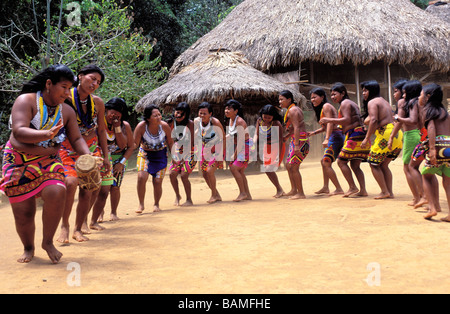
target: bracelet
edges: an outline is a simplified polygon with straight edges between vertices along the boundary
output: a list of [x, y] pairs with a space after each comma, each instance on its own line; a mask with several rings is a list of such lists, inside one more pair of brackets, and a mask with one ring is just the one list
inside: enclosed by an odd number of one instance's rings
[[120, 126], [119, 127], [115, 127], [115, 133], [122, 133], [122, 130]]
[[127, 160], [124, 156], [120, 161], [121, 164], [124, 165], [125, 165], [125, 164]]

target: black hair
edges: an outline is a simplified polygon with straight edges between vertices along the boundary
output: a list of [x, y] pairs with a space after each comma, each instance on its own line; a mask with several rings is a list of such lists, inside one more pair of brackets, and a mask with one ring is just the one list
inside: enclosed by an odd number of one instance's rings
[[288, 99], [291, 99], [291, 102], [295, 104], [294, 97], [291, 91], [287, 90], [284, 90], [280, 92], [279, 95], [283, 96]]
[[369, 94], [367, 100], [363, 98], [363, 112], [361, 115], [362, 119], [365, 119], [368, 115], [368, 105], [369, 101], [375, 98], [380, 96], [380, 87], [377, 81], [373, 80], [369, 80], [371, 81], [366, 81], [361, 83], [360, 85], [362, 89], [365, 89], [369, 91]]
[[325, 90], [319, 87], [312, 89], [309, 93], [310, 97], [313, 94], [315, 94], [319, 96], [319, 97], [323, 97], [322, 103], [317, 106], [314, 106], [313, 104], [313, 109], [315, 112], [316, 117], [317, 121], [320, 121], [320, 118], [321, 114], [324, 104], [328, 102]]
[[[181, 121], [181, 125], [187, 125], [187, 122], [188, 124], [190, 118], [190, 114], [191, 110], [189, 105], [185, 102], [180, 102], [174, 109], [174, 111], [182, 111], [184, 114], [184, 118], [182, 122]], [[173, 120], [176, 120], [174, 119], [176, 118], [172, 117]]]
[[337, 82], [332, 86], [331, 91], [335, 91], [341, 93], [345, 93], [345, 96], [344, 94], [343, 99], [349, 99], [348, 93], [346, 88], [344, 84], [340, 82]]
[[393, 88], [396, 89], [400, 90], [401, 92], [403, 91], [403, 87], [406, 82], [408, 82], [408, 80], [404, 79], [400, 79], [393, 84]]
[[412, 108], [417, 102], [419, 97], [422, 90], [422, 86], [419, 80], [413, 80], [409, 81], [403, 85], [402, 92], [404, 91], [405, 97], [405, 101], [404, 110], [407, 118], [409, 116], [409, 112]]
[[362, 89], [365, 89], [369, 91], [369, 95], [367, 101], [367, 102], [374, 98], [379, 97], [380, 95], [380, 87], [379, 83], [375, 80], [369, 80], [371, 81], [366, 81], [361, 83], [360, 85]]
[[238, 110], [238, 113], [237, 113], [241, 118], [245, 118], [243, 116], [242, 104], [236, 100], [232, 99], [231, 99], [227, 101], [224, 106], [226, 109], [226, 107], [230, 107], [234, 109], [234, 110]]
[[121, 116], [121, 121], [126, 121], [129, 119], [129, 115], [128, 108], [124, 99], [119, 97], [115, 97], [111, 99], [105, 104], [105, 109], [112, 109], [117, 111], [121, 113], [122, 117]]
[[259, 115], [262, 119], [262, 115], [269, 115], [273, 117], [273, 120], [276, 120], [282, 122], [282, 118], [277, 108], [269, 103], [261, 108], [259, 112]]
[[147, 104], [144, 109], [143, 116], [144, 116], [144, 120], [147, 121], [151, 116], [154, 109], [160, 111], [160, 109], [157, 105], [153, 104]]
[[23, 84], [20, 94], [33, 93], [44, 90], [47, 80], [50, 79], [52, 84], [56, 84], [62, 81], [68, 81], [73, 83], [75, 79], [74, 73], [65, 65], [60, 64], [56, 64], [48, 67], [40, 72], [27, 82]]
[[79, 82], [78, 75], [83, 74], [85, 75], [91, 73], [96, 73], [100, 74], [101, 78], [100, 82], [99, 86], [100, 85], [104, 82], [105, 78], [105, 74], [104, 73], [97, 65], [93, 64], [89, 64], [81, 69], [80, 71], [79, 69], [77, 76], [76, 81], [73, 86], [77, 86]]
[[198, 110], [206, 108], [206, 110], [207, 108], [209, 113], [213, 113], [213, 109], [211, 104], [208, 102], [203, 102], [198, 106]]
[[442, 103], [443, 97], [443, 91], [441, 86], [435, 83], [431, 83], [423, 87], [423, 92], [429, 96], [427, 103], [425, 106], [425, 127], [427, 127], [428, 123], [432, 120], [438, 119], [444, 111], [446, 117], [448, 116], [448, 112]]

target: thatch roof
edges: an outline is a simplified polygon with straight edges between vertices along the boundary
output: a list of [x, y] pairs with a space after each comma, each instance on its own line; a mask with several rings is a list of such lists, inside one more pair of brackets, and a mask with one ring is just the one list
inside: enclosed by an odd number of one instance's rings
[[206, 51], [213, 47], [222, 47], [237, 51], [242, 51], [256, 69], [263, 71], [279, 68], [297, 66], [302, 62], [307, 60], [334, 65], [342, 64], [346, 59], [355, 64], [368, 64], [377, 60], [383, 60], [388, 64], [407, 64], [418, 62], [430, 66], [433, 70], [448, 71], [450, 67], [450, 24], [439, 21], [430, 14], [417, 7], [408, 0], [246, 0], [239, 5], [214, 29], [202, 37], [178, 57], [171, 69], [172, 76], [186, 66], [204, 57]]
[[448, 23], [450, 23], [450, 3], [449, 3], [445, 1], [440, 1], [435, 4], [428, 6], [425, 11], [435, 16]]
[[253, 103], [262, 101], [264, 105], [269, 103], [269, 99], [278, 99], [279, 92], [286, 89], [290, 90], [293, 93], [296, 103], [304, 107], [306, 103], [306, 98], [297, 90], [290, 85], [285, 84], [255, 69], [250, 65], [248, 60], [239, 52], [232, 52], [221, 50], [214, 52], [210, 52], [206, 59], [195, 63], [185, 68], [163, 85], [146, 95], [137, 103], [135, 108], [137, 112], [142, 112], [145, 105], [152, 103], [160, 106], [173, 105], [178, 103], [184, 101], [191, 105], [197, 105], [204, 101], [207, 101], [214, 104], [222, 104], [227, 100], [231, 98], [241, 101], [249, 98]]

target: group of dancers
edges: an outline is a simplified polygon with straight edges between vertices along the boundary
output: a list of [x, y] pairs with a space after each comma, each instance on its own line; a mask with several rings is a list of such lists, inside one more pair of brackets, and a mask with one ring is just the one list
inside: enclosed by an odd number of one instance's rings
[[[392, 176], [388, 164], [403, 152], [404, 171], [413, 196], [412, 206], [428, 205], [427, 220], [440, 212], [437, 175], [441, 174], [448, 201], [450, 189], [450, 126], [448, 114], [442, 103], [443, 95], [442, 88], [436, 84], [422, 85], [416, 81], [401, 81], [393, 87], [398, 106], [394, 113], [389, 103], [380, 96], [380, 86], [375, 80], [361, 83], [365, 113], [361, 114], [359, 106], [350, 100], [345, 86], [341, 83], [335, 83], [331, 89], [331, 98], [338, 108], [329, 103], [325, 91], [321, 88], [311, 89], [310, 98], [321, 128], [307, 132], [302, 109], [295, 104], [293, 95], [289, 90], [279, 91], [279, 107], [269, 104], [262, 107], [252, 135], [242, 112], [242, 104], [232, 99], [224, 103], [225, 127], [213, 114], [212, 104], [205, 102], [200, 104], [195, 118], [191, 120], [191, 107], [183, 101], [175, 107], [171, 119], [164, 121], [159, 107], [153, 104], [145, 106], [142, 120], [133, 131], [128, 120], [128, 108], [124, 99], [115, 97], [106, 102], [94, 94], [106, 77], [98, 66], [91, 64], [81, 69], [76, 76], [66, 65], [56, 65], [46, 68], [24, 85], [12, 108], [10, 121], [11, 135], [4, 148], [0, 189], [9, 199], [13, 212], [17, 230], [25, 251], [18, 261], [24, 263], [31, 262], [35, 252], [34, 236], [35, 230], [36, 196], [41, 196], [43, 203], [43, 234], [42, 247], [47, 253], [52, 263], [58, 263], [63, 254], [54, 246], [53, 239], [60, 221], [62, 230], [56, 241], [69, 243], [69, 220], [77, 189], [79, 190], [73, 239], [80, 242], [87, 241], [86, 233], [91, 229], [101, 230], [105, 205], [109, 195], [111, 203], [111, 220], [118, 220], [117, 210], [120, 199], [120, 188], [129, 159], [137, 149], [137, 191], [139, 203], [136, 213], [144, 212], [147, 181], [151, 174], [153, 189], [153, 211], [161, 211], [159, 204], [162, 194], [162, 185], [167, 169], [175, 195], [175, 205], [186, 206], [193, 205], [189, 176], [197, 165], [212, 193], [207, 202], [211, 204], [222, 200], [216, 184], [215, 172], [227, 163], [240, 191], [234, 201], [238, 202], [252, 199], [245, 172], [249, 163], [254, 161], [255, 151], [259, 152], [261, 167], [276, 189], [275, 198], [286, 196], [292, 200], [305, 198], [300, 170], [300, 166], [310, 151], [309, 137], [324, 132], [324, 153], [321, 163], [323, 171], [323, 186], [316, 194], [351, 196], [367, 196], [364, 174], [360, 167], [361, 162], [368, 162], [381, 191], [376, 199], [393, 198]], [[75, 165], [78, 157], [85, 154], [96, 156], [101, 162], [101, 187], [95, 190], [81, 189]], [[283, 160], [290, 180], [290, 190], [285, 192], [279, 182], [276, 171]], [[332, 166], [335, 160], [350, 187], [344, 191]], [[183, 203], [178, 183], [179, 175], [187, 198]], [[91, 222], [87, 224], [88, 214], [92, 208]], [[425, 159], [424, 168], [419, 172], [419, 166]], [[333, 192], [329, 187], [330, 180], [335, 187]], [[450, 216], [441, 220], [450, 221]]]

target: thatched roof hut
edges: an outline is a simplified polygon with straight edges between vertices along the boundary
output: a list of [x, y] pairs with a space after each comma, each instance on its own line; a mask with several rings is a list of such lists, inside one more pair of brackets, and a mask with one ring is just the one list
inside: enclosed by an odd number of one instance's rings
[[171, 69], [172, 76], [184, 67], [204, 57], [207, 51], [213, 47], [224, 47], [234, 51], [242, 51], [256, 69], [271, 72], [277, 68], [289, 68], [307, 60], [334, 65], [342, 64], [347, 60], [356, 65], [364, 65], [376, 61], [383, 61], [388, 65], [393, 63], [406, 64], [417, 62], [428, 65], [431, 69], [446, 72], [450, 70], [450, 25], [436, 20], [433, 16], [417, 7], [408, 0], [290, 0], [246, 0], [239, 5], [214, 29], [202, 37], [181, 55], [177, 59]]
[[431, 5], [427, 7], [425, 11], [436, 16], [442, 20], [448, 23], [450, 23], [450, 3], [447, 1], [437, 1]]
[[254, 114], [264, 105], [270, 103], [276, 105], [278, 101], [278, 95], [280, 91], [287, 89], [292, 92], [298, 105], [305, 106], [306, 98], [296, 89], [289, 85], [284, 84], [268, 75], [253, 68], [245, 57], [239, 52], [232, 52], [224, 50], [211, 51], [205, 59], [187, 66], [163, 85], [143, 97], [136, 105], [135, 110], [142, 113], [144, 106], [151, 103], [164, 107], [170, 107], [185, 100], [193, 109], [202, 102], [207, 101], [214, 105], [223, 105], [227, 100], [232, 98], [241, 102], [246, 108], [245, 112]]

